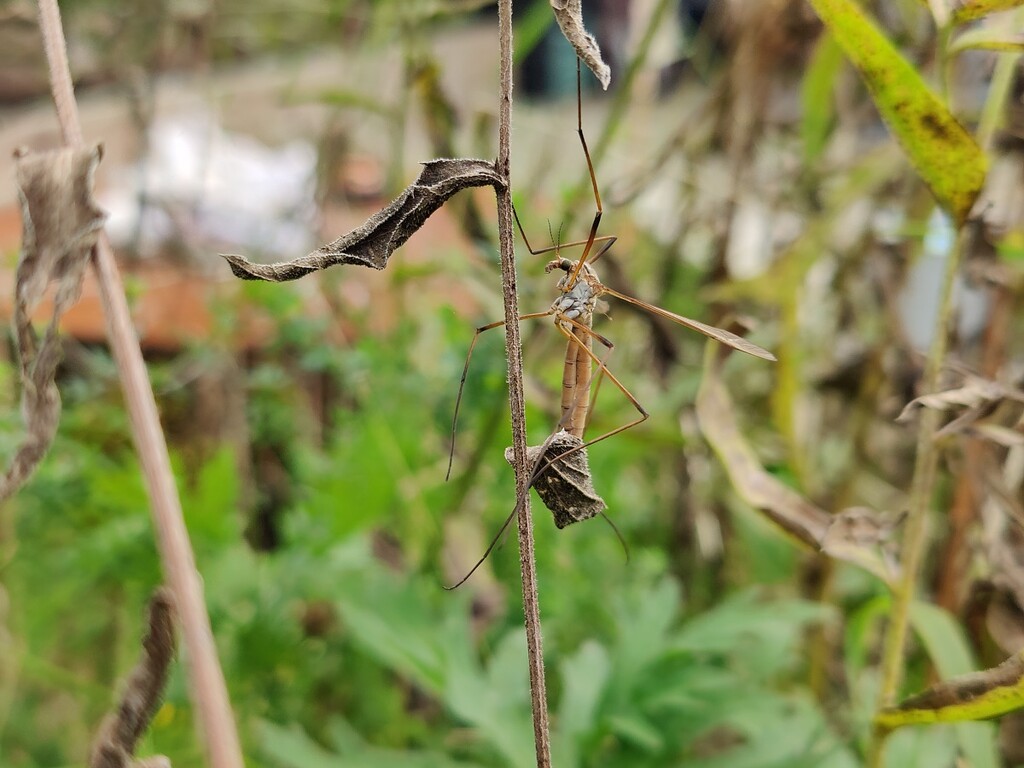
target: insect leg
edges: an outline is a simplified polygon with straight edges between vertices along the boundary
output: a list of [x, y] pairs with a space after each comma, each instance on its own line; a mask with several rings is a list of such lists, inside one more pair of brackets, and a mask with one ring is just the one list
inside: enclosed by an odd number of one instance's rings
[[[617, 378], [607, 367], [602, 359], [591, 350], [580, 342], [575, 332], [565, 328], [560, 324], [555, 325], [568, 339], [576, 341], [580, 346], [599, 367], [601, 371], [623, 394], [638, 411], [639, 417], [625, 424], [620, 426], [548, 460], [544, 466], [534, 473], [537, 476], [552, 464], [579, 450], [597, 443], [631, 428], [641, 423], [649, 418], [649, 414], [634, 396]], [[578, 321], [566, 318], [566, 322], [574, 326], [577, 330], [592, 336], [610, 349], [614, 346], [612, 342]]]
[[463, 578], [451, 586], [443, 586], [445, 590], [451, 591], [465, 583], [485, 561], [501, 540], [512, 521], [518, 514], [525, 503], [535, 479], [546, 467], [539, 470], [544, 455], [562, 427], [567, 417], [563, 416], [558, 426], [548, 437], [542, 445], [537, 461], [531, 471], [531, 475], [522, 495], [518, 498], [515, 506], [491, 541], [484, 553]]
[[574, 283], [582, 267], [586, 262], [595, 241], [597, 232], [603, 213], [603, 208], [597, 180], [592, 160], [582, 127], [582, 104], [581, 63], [577, 57], [577, 109], [578, 125], [577, 130], [585, 156], [592, 186], [597, 210], [583, 251], [570, 277], [570, 284]]
[[[450, 455], [445, 480], [449, 479], [453, 463], [458, 417], [465, 385], [473, 351], [481, 334], [488, 330], [500, 327], [505, 325], [505, 320], [487, 324], [476, 328], [474, 336], [469, 347], [460, 381], [452, 422]], [[519, 320], [533, 319], [550, 316], [553, 310], [548, 310], [543, 312], [530, 313], [519, 316]]]
[[[541, 255], [547, 253], [555, 252], [561, 249], [587, 245], [590, 240], [586, 239], [538, 249], [534, 249], [531, 245], [520, 221], [515, 207], [513, 205], [513, 212], [516, 223], [522, 238], [528, 250], [531, 255]], [[595, 261], [617, 240], [617, 236], [608, 235], [594, 238], [593, 243], [608, 243], [601, 250], [599, 254], [591, 260]]]
[[[468, 572], [457, 582], [450, 586], [444, 586], [444, 590], [453, 590], [465, 583], [486, 560], [501, 540], [514, 518], [518, 515], [524, 504], [535, 481], [545, 472], [552, 462], [543, 460], [550, 445], [569, 418], [574, 408], [571, 408], [563, 414], [556, 428], [547, 438], [540, 448], [536, 462], [531, 469], [529, 479], [522, 495], [518, 497], [515, 506], [491, 541], [484, 553]], [[607, 348], [607, 351], [600, 359], [587, 348], [592, 358], [597, 361], [600, 367], [606, 370], [605, 361], [614, 346], [612, 342], [581, 323], [576, 323], [580, 328], [589, 333]], [[583, 346], [579, 337], [569, 331], [561, 330], [578, 345]], [[625, 548], [626, 544], [612, 522], [605, 517], [616, 533]], [[565, 457], [578, 448], [564, 453], [555, 460]], [[481, 328], [496, 327], [500, 324], [492, 324]]]

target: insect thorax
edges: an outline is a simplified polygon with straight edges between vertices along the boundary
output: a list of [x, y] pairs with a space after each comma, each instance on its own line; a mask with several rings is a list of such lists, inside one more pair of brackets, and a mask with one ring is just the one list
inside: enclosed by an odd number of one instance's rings
[[584, 264], [573, 284], [569, 284], [576, 263], [563, 258], [554, 260], [547, 265], [546, 271], [550, 272], [554, 269], [561, 269], [566, 273], [559, 281], [557, 285], [562, 294], [551, 304], [556, 316], [569, 319], [576, 319], [585, 324], [589, 324], [595, 308], [598, 295], [597, 287], [600, 283], [595, 271], [589, 264]]

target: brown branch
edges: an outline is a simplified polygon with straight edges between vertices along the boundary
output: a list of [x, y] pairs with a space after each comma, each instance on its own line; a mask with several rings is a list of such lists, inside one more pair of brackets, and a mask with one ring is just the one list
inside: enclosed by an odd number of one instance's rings
[[[535, 741], [538, 768], [548, 768], [551, 764], [548, 717], [531, 511], [528, 488], [530, 468], [527, 458], [527, 449], [521, 342], [519, 329], [514, 248], [514, 233], [510, 182], [497, 190], [497, 206], [506, 332], [506, 345], [517, 497], [524, 500], [519, 506], [518, 525], [521, 572]], [[499, 144], [495, 168], [504, 180], [510, 181], [510, 147], [512, 92], [512, 0], [499, 0], [500, 92], [499, 115]]]
[[[243, 768], [241, 749], [205, 606], [200, 578], [196, 569], [153, 393], [132, 323], [120, 277], [108, 238], [102, 232], [91, 255], [107, 320], [110, 343], [124, 393], [135, 445], [145, 478], [163, 568], [181, 619], [185, 646], [189, 661], [190, 689], [200, 729], [205, 734], [209, 763], [214, 768]], [[39, 0], [39, 18], [50, 75], [51, 89], [65, 145], [82, 146], [84, 142], [72, 85], [59, 9], [56, 0]]]

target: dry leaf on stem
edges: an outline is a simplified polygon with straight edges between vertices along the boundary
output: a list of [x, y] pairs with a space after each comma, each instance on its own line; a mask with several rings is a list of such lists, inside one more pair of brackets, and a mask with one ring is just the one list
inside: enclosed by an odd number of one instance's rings
[[150, 602], [147, 633], [142, 642], [143, 652], [127, 682], [117, 710], [106, 717], [101, 726], [90, 757], [89, 768], [156, 768], [171, 765], [166, 757], [155, 756], [134, 760], [134, 750], [158, 709], [176, 647], [174, 606], [169, 590], [161, 588], [156, 592]]
[[[592, 518], [606, 509], [606, 504], [596, 492], [593, 485], [587, 455], [581, 439], [570, 434], [564, 430], [560, 430], [542, 445], [527, 447], [527, 459], [536, 477], [532, 484], [543, 502], [553, 514], [556, 526], [560, 529], [570, 524]], [[568, 451], [574, 451], [545, 468], [540, 462], [544, 459], [554, 459]], [[505, 449], [506, 462], [513, 464], [512, 447]]]
[[696, 412], [702, 433], [720, 460], [739, 496], [788, 534], [809, 548], [834, 558], [856, 564], [890, 584], [896, 580], [898, 569], [890, 550], [892, 530], [902, 521], [902, 515], [893, 518], [864, 507], [853, 507], [831, 515], [766, 471], [740, 431], [735, 419], [735, 408], [721, 378], [721, 368], [728, 349], [710, 343], [705, 358], [704, 372], [696, 402]]
[[611, 76], [610, 68], [604, 61], [595, 38], [585, 29], [582, 18], [582, 0], [549, 0], [557, 22], [564, 36], [573, 47], [579, 57], [595, 75], [605, 90], [609, 87]]
[[423, 163], [424, 168], [419, 177], [385, 208], [370, 218], [360, 227], [307, 255], [291, 261], [272, 264], [256, 264], [239, 255], [223, 254], [235, 275], [241, 279], [280, 282], [293, 280], [338, 264], [355, 264], [379, 270], [384, 269], [393, 252], [410, 238], [434, 212], [456, 193], [466, 188], [483, 186], [504, 187], [505, 183], [491, 162], [477, 159], [439, 159]]
[[[66, 149], [35, 153], [24, 150], [16, 150], [16, 175], [22, 212], [23, 244], [17, 268], [14, 309], [14, 326], [22, 391], [21, 406], [25, 429], [25, 435], [0, 483], [0, 502], [13, 495], [32, 473], [49, 448], [58, 427], [61, 405], [54, 377], [62, 355], [57, 326], [62, 316], [78, 299], [90, 251], [95, 245], [106, 216], [93, 199], [93, 174], [102, 154], [101, 146], [97, 145], [90, 148]], [[51, 319], [41, 338], [32, 325], [31, 317], [42, 300], [51, 279], [57, 282]]]

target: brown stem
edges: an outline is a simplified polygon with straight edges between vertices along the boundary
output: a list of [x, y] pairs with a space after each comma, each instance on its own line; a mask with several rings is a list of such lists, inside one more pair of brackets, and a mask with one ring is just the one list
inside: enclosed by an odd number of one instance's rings
[[[241, 749], [204, 602], [202, 587], [189, 541], [153, 393], [129, 313], [123, 287], [108, 238], [102, 233], [91, 257], [108, 323], [108, 334], [128, 410], [133, 437], [146, 482], [163, 568], [180, 616], [188, 659], [192, 698], [197, 709], [199, 725], [205, 737], [209, 763], [213, 768], [244, 768]], [[50, 74], [51, 88], [65, 145], [81, 146], [84, 141], [71, 81], [60, 15], [56, 0], [39, 0], [39, 17]]]
[[[551, 765], [548, 716], [531, 511], [528, 486], [530, 469], [527, 459], [524, 387], [515, 267], [513, 214], [510, 183], [496, 192], [506, 332], [506, 346], [517, 497], [525, 500], [519, 507], [518, 525], [522, 586], [536, 752], [538, 768], [547, 768]], [[499, 0], [500, 87], [499, 122], [499, 139], [496, 171], [507, 183], [510, 179], [510, 150], [512, 87], [512, 0]]]

